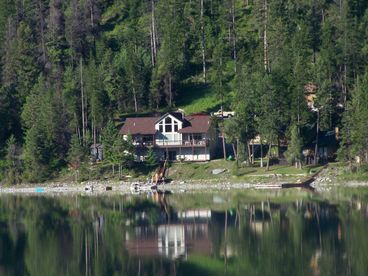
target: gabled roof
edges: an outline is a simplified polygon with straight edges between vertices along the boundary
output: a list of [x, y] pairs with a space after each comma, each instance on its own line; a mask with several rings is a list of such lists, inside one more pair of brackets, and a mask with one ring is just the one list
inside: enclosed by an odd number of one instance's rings
[[136, 118], [127, 118], [123, 126], [120, 131], [120, 134], [126, 135], [131, 134], [137, 135], [138, 134], [147, 135], [152, 134], [152, 135], [156, 133], [155, 126], [155, 122], [157, 121], [158, 117], [138, 117]]
[[211, 117], [208, 115], [194, 115], [183, 118], [181, 114], [179, 115], [175, 113], [167, 113], [160, 117], [147, 117], [127, 118], [123, 126], [120, 131], [120, 134], [126, 135], [130, 134], [135, 135], [141, 134], [142, 135], [153, 135], [156, 133], [155, 124], [167, 116], [170, 115], [183, 122], [183, 128], [178, 131], [180, 133], [207, 133], [211, 125]]
[[178, 120], [182, 122], [184, 121], [183, 114], [179, 112], [169, 112], [167, 113], [162, 116], [158, 118], [156, 118], [156, 122], [155, 123], [159, 122], [160, 121], [170, 115], [177, 119]]
[[185, 117], [185, 124], [184, 122], [183, 128], [178, 131], [180, 133], [207, 133], [211, 125], [211, 117], [208, 115], [191, 115], [193, 116], [189, 116]]

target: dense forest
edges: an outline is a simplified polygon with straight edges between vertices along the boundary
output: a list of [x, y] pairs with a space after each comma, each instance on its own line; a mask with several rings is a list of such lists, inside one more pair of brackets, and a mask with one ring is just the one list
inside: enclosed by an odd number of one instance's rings
[[[207, 87], [225, 107], [236, 111], [236, 117], [224, 125], [227, 136], [238, 141], [246, 157], [249, 141], [259, 133], [270, 144], [282, 139], [289, 141], [289, 157], [295, 161], [302, 160], [301, 152], [310, 132], [316, 129], [327, 130], [339, 127], [341, 135], [339, 158], [346, 161], [353, 160], [359, 155], [362, 162], [368, 162], [368, 2], [358, 0], [106, 0], [0, 0], [0, 80], [0, 177], [11, 183], [44, 180], [69, 163], [79, 164], [84, 153], [91, 143], [114, 137], [112, 120], [120, 118], [124, 114], [172, 110], [188, 89]], [[312, 109], [308, 108], [305, 98], [306, 91], [312, 91], [316, 96]], [[117, 143], [119, 148], [128, 146]]]

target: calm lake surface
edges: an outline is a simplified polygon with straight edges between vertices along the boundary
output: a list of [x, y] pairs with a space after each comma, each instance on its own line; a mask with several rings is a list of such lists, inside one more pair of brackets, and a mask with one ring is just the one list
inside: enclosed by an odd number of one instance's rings
[[282, 191], [252, 191], [169, 194], [160, 193], [137, 195], [117, 195], [97, 196], [85, 195], [63, 196], [0, 196], [0, 275], [202, 275], [368, 275], [368, 189], [335, 190], [322, 195], [305, 191], [290, 190]]

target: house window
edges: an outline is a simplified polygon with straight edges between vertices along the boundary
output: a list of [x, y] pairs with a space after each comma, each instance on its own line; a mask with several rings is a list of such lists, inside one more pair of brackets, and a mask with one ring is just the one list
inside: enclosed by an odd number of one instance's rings
[[176, 122], [174, 122], [174, 132], [177, 132], [178, 130], [178, 123]]
[[165, 127], [165, 132], [172, 132], [172, 125], [170, 124], [166, 124]]
[[177, 160], [177, 152], [175, 151], [167, 151], [169, 152], [164, 152], [164, 158], [167, 159], [171, 161], [173, 161]]
[[165, 132], [172, 132], [172, 119], [169, 117], [168, 116], [165, 120]]

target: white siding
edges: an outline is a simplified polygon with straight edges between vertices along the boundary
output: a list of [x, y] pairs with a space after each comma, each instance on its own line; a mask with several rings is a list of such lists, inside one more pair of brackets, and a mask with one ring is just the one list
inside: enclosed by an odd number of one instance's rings
[[[181, 145], [182, 143], [182, 135], [183, 134], [176, 132], [182, 128], [182, 122], [174, 117], [174, 116], [170, 115], [166, 116], [161, 120], [155, 124], [155, 128], [159, 133], [156, 137], [156, 144], [159, 145]], [[171, 131], [166, 131], [166, 127], [167, 125], [166, 121], [167, 117], [171, 119]], [[175, 125], [177, 125], [177, 131], [175, 131]], [[162, 123], [162, 128], [160, 131], [160, 126]]]
[[184, 161], [206, 161], [210, 160], [210, 153], [208, 148], [193, 148], [195, 149], [189, 148], [182, 148], [181, 150], [181, 154], [178, 150], [177, 157], [178, 155], [178, 161], [180, 158]]

